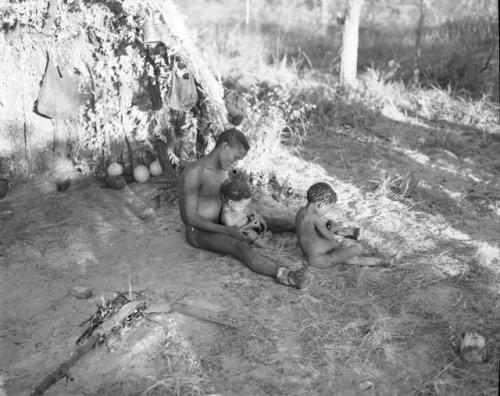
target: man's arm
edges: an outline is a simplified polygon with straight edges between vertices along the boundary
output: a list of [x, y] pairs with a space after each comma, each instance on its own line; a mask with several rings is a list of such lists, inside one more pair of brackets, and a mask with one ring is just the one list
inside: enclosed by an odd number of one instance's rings
[[198, 212], [198, 207], [199, 195], [201, 186], [202, 172], [199, 168], [193, 168], [186, 170], [187, 174], [184, 175], [181, 187], [182, 191], [182, 195], [186, 218], [189, 226], [190, 225], [203, 230], [232, 236], [242, 240], [246, 239], [241, 235], [237, 236], [237, 230], [230, 227], [214, 223], [200, 216]]

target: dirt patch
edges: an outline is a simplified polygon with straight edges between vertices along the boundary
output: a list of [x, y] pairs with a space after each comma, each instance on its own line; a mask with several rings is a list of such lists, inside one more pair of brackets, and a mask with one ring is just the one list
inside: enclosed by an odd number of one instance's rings
[[[176, 313], [137, 323], [110, 344], [111, 350], [101, 345], [70, 370], [74, 382], [59, 381], [46, 394], [202, 394], [217, 393], [225, 395], [386, 394], [495, 394], [497, 385], [499, 305], [497, 262], [493, 240], [499, 234], [491, 225], [496, 216], [454, 215], [447, 207], [435, 213], [416, 205], [415, 198], [377, 194], [368, 181], [381, 176], [366, 158], [381, 161], [393, 172], [418, 171], [433, 190], [443, 171], [436, 167], [429, 173], [392, 146], [364, 145], [357, 135], [332, 135], [330, 140], [311, 136], [304, 154], [320, 155], [315, 165], [289, 157], [279, 164], [288, 172], [293, 194], [272, 199], [272, 192], [263, 192], [258, 199], [264, 213], [292, 214], [303, 201], [303, 192], [312, 181], [329, 180], [339, 193], [338, 219], [362, 226], [362, 242], [366, 250], [380, 253], [403, 252], [397, 266], [389, 269], [368, 269], [340, 266], [327, 270], [312, 269], [308, 288], [299, 291], [276, 284], [272, 279], [253, 274], [234, 259], [191, 248], [185, 242], [177, 207], [161, 195], [159, 208], [156, 199], [163, 181], [155, 179], [146, 184], [132, 184], [123, 191], [107, 190], [92, 182], [72, 185], [65, 193], [42, 193], [30, 185], [19, 186], [0, 202], [1, 278], [2, 320], [0, 334], [2, 354], [1, 377], [8, 394], [28, 394], [33, 385], [69, 356], [82, 329], [79, 325], [96, 311], [96, 301], [117, 291], [146, 290], [153, 300], [172, 300], [181, 297], [207, 309], [227, 313], [238, 323], [237, 331]], [[476, 331], [488, 338], [488, 361], [473, 365], [461, 360], [450, 339], [462, 331]], [[294, 235], [277, 236], [275, 244], [283, 249], [282, 258], [298, 256]], [[92, 299], [75, 299], [68, 291], [75, 285], [93, 289]], [[428, 195], [427, 207], [440, 207], [442, 198]], [[454, 184], [469, 179], [455, 174]]]

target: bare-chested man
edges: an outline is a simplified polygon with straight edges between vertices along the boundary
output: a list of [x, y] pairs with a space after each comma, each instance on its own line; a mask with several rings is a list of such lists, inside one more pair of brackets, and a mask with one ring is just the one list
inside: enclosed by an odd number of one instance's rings
[[[181, 176], [179, 202], [181, 217], [186, 227], [186, 241], [194, 247], [219, 253], [232, 255], [254, 272], [276, 278], [280, 283], [298, 288], [304, 287], [306, 276], [306, 269], [291, 271], [284, 267], [279, 267], [260, 256], [256, 250], [251, 247], [238, 227], [232, 227], [220, 224], [220, 216], [222, 205], [220, 194], [220, 188], [225, 180], [229, 179], [228, 170], [240, 160], [245, 157], [249, 149], [248, 141], [242, 132], [233, 128], [225, 131], [219, 136], [214, 150], [207, 155], [188, 165], [184, 170]], [[269, 229], [274, 232], [293, 231], [294, 227], [293, 221], [278, 219], [266, 219]]]

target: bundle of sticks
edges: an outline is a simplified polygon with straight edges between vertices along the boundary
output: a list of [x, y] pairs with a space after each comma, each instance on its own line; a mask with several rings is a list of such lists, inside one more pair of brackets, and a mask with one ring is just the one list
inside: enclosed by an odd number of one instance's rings
[[31, 395], [36, 396], [42, 395], [48, 388], [63, 378], [69, 378], [69, 369], [81, 358], [99, 344], [105, 341], [110, 334], [132, 323], [136, 320], [152, 315], [158, 315], [176, 312], [233, 329], [238, 329], [234, 321], [225, 314], [190, 305], [174, 302], [175, 303], [149, 304], [142, 299], [132, 300], [124, 293], [118, 293], [111, 299], [105, 301], [91, 317], [81, 325], [88, 323], [87, 328], [77, 340], [76, 347], [68, 359], [62, 363], [33, 388]]

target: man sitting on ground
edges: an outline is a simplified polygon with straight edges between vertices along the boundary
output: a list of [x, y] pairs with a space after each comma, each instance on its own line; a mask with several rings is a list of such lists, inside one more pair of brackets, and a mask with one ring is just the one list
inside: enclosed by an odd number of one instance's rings
[[[222, 206], [220, 186], [229, 178], [228, 170], [240, 160], [245, 157], [250, 147], [245, 135], [235, 128], [224, 131], [219, 137], [214, 150], [207, 155], [190, 164], [183, 170], [180, 182], [179, 205], [182, 220], [186, 227], [186, 241], [194, 247], [219, 253], [232, 255], [254, 272], [276, 278], [279, 283], [299, 288], [304, 287], [306, 278], [306, 269], [292, 271], [285, 267], [280, 267], [259, 255], [257, 251], [250, 246], [245, 237], [237, 226], [229, 226], [220, 224], [220, 218]], [[265, 221], [272, 232], [294, 231], [293, 222], [281, 219], [270, 218]]]

